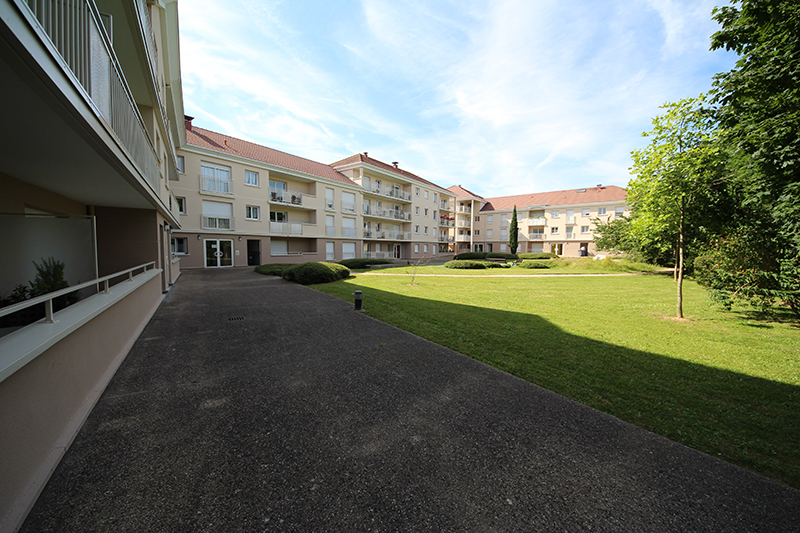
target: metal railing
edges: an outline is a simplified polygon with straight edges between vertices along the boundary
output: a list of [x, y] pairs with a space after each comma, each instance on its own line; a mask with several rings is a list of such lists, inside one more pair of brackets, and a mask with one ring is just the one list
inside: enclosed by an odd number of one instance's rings
[[391, 209], [380, 209], [367, 205], [363, 205], [363, 214], [368, 216], [375, 217], [388, 218], [396, 220], [403, 220], [407, 221], [411, 220], [411, 212]]
[[270, 187], [270, 201], [293, 205], [302, 205], [303, 193], [299, 191], [289, 190]]
[[31, 13], [36, 20], [90, 102], [128, 153], [137, 168], [156, 194], [160, 194], [160, 174], [158, 158], [123, 72], [100, 20], [100, 15], [93, 3], [86, 0], [25, 0]]
[[234, 183], [232, 180], [213, 176], [206, 176], [200, 175], [200, 190], [202, 191], [228, 195], [234, 195]]
[[231, 217], [221, 217], [202, 215], [202, 219], [201, 223], [203, 229], [212, 229], [228, 231], [235, 229], [235, 220]]
[[336, 237], [336, 231], [335, 226], [326, 226], [325, 232], [326, 236]]
[[77, 285], [56, 291], [21, 302], [0, 309], [0, 317], [6, 316], [30, 307], [44, 303], [45, 311], [45, 323], [55, 323], [54, 317], [55, 313], [54, 308], [53, 301], [57, 298], [68, 295], [85, 288], [95, 286], [98, 293], [108, 294], [110, 291], [110, 280], [127, 275], [127, 281], [133, 281], [134, 272], [140, 269], [145, 273], [150, 268], [155, 268], [155, 262], [153, 261], [106, 276]]
[[440, 209], [446, 210], [449, 211], [453, 211], [453, 209], [449, 204], [447, 201], [441, 201], [440, 205]]
[[363, 257], [371, 259], [395, 259], [394, 252], [390, 251], [385, 251], [387, 252], [382, 251], [378, 252], [379, 251], [368, 251], [363, 253]]
[[270, 232], [272, 233], [284, 235], [303, 235], [303, 227], [302, 223], [276, 222], [270, 222]]
[[451, 243], [455, 242], [455, 238], [451, 236], [444, 235], [440, 235], [438, 239], [440, 243], [441, 242], [446, 243]]
[[440, 218], [439, 222], [439, 226], [446, 227], [455, 227], [455, 221], [446, 219]]
[[356, 237], [356, 228], [352, 227], [343, 227], [341, 228], [342, 232], [342, 236], [345, 237]]
[[472, 211], [470, 206], [459, 206], [458, 211], [460, 213], [471, 213]]
[[537, 241], [545, 240], [546, 239], [545, 234], [541, 233], [529, 233], [528, 236], [528, 240]]
[[543, 217], [531, 217], [527, 219], [527, 225], [530, 226], [542, 226], [546, 225], [546, 219]]

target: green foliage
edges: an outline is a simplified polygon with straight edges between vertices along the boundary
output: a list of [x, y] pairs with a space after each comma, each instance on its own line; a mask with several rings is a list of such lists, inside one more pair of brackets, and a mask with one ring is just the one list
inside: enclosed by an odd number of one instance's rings
[[509, 247], [512, 254], [516, 254], [518, 247], [518, 241], [519, 233], [517, 215], [516, 205], [514, 205], [513, 210], [512, 218], [509, 229]]
[[725, 308], [730, 310], [735, 300], [742, 300], [764, 311], [770, 311], [778, 302], [787, 305], [795, 314], [800, 315], [800, 259], [796, 255], [786, 254], [776, 257], [771, 254], [770, 242], [757, 232], [741, 229], [735, 233], [727, 235], [712, 242], [705, 253], [695, 259], [695, 272], [698, 283], [709, 289], [711, 298]]
[[31, 288], [31, 297], [35, 297], [57, 291], [68, 287], [69, 286], [64, 277], [64, 272], [65, 264], [61, 261], [57, 260], [52, 257], [41, 259], [41, 264], [33, 263], [36, 270], [36, 275], [33, 281], [30, 282]]
[[393, 261], [386, 259], [358, 258], [353, 258], [340, 261], [339, 264], [343, 265], [350, 269], [362, 269], [367, 268], [371, 265], [378, 265], [393, 264]]
[[31, 293], [29, 287], [23, 284], [17, 284], [14, 288], [8, 299], [9, 305], [21, 302], [31, 298]]
[[536, 260], [553, 259], [559, 257], [555, 254], [551, 253], [524, 253], [522, 254], [518, 254], [518, 258], [524, 260]]
[[550, 261], [524, 261], [517, 266], [526, 269], [548, 269], [553, 266]]
[[465, 253], [458, 254], [454, 256], [454, 260], [464, 260], [481, 259], [485, 259], [488, 254], [485, 252], [463, 252]]
[[343, 265], [337, 263], [317, 262], [310, 262], [292, 266], [292, 267], [284, 271], [283, 276], [284, 279], [304, 285], [327, 283], [346, 278], [350, 275], [350, 270]]
[[444, 267], [451, 269], [480, 269], [499, 268], [503, 268], [505, 265], [489, 261], [464, 259], [460, 260], [455, 260], [445, 263]]
[[500, 258], [508, 260], [516, 260], [520, 257], [515, 253], [490, 252], [492, 253], [486, 253], [485, 258]]
[[296, 266], [296, 263], [274, 263], [272, 264], [266, 264], [255, 267], [255, 271], [259, 273], [264, 275], [283, 276], [284, 272], [290, 268]]

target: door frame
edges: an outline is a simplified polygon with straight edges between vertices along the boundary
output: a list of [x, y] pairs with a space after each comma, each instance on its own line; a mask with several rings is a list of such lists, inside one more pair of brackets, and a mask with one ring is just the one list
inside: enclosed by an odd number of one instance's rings
[[[229, 268], [234, 266], [234, 259], [235, 255], [234, 250], [234, 239], [204, 239], [204, 248], [203, 246], [204, 254], [204, 262], [205, 268]], [[216, 252], [220, 252], [220, 242], [227, 241], [231, 243], [230, 246], [231, 255], [230, 256], [231, 264], [226, 266], [220, 264], [221, 256], [216, 256], [217, 262], [216, 266], [208, 264], [208, 255], [207, 251], [208, 243], [213, 241], [217, 243], [218, 248]]]

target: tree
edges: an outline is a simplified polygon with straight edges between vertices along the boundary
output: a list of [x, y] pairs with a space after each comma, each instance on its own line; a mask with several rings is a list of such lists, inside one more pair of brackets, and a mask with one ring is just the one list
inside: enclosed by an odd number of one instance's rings
[[676, 254], [675, 272], [677, 280], [677, 297], [676, 316], [683, 319], [683, 281], [687, 251], [693, 240], [688, 238], [690, 232], [702, 226], [701, 221], [713, 194], [713, 184], [717, 181], [724, 166], [724, 159], [720, 145], [716, 141], [717, 130], [712, 116], [703, 108], [704, 98], [701, 94], [699, 98], [689, 98], [662, 106], [667, 112], [653, 119], [654, 129], [642, 135], [652, 140], [646, 148], [632, 152], [633, 164], [631, 171], [635, 176], [629, 183], [628, 202], [641, 225], [652, 235], [661, 235], [673, 241]]
[[512, 218], [509, 229], [509, 237], [510, 253], [515, 254], [518, 247], [518, 241], [519, 233], [518, 226], [516, 205], [514, 205], [513, 211]]

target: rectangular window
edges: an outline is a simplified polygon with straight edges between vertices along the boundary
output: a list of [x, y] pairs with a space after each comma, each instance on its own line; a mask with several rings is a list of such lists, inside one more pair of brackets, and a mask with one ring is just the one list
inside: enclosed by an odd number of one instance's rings
[[433, 196], [433, 202], [436, 203], [437, 201], [437, 193], [434, 193]]
[[615, 208], [615, 215], [616, 217], [620, 217], [623, 216], [625, 208], [623, 207], [625, 206], [620, 206]]
[[559, 211], [552, 211], [551, 214], [551, 218], [559, 218]]
[[568, 226], [566, 229], [566, 233], [565, 237], [570, 240], [573, 236], [573, 228], [572, 226]]
[[415, 207], [415, 214], [418, 215], [420, 214], [420, 209], [417, 205], [417, 207]]
[[342, 211], [347, 212], [354, 213], [356, 209], [356, 204], [355, 193], [343, 192], [342, 195]]
[[177, 169], [179, 173], [185, 173], [185, 160], [184, 156], [177, 156]]
[[226, 194], [233, 194], [233, 185], [231, 181], [231, 172], [230, 167], [206, 163], [201, 163], [201, 190], [209, 192], [216, 192]]
[[586, 217], [590, 216], [590, 210], [589, 208], [585, 208], [583, 209], [582, 210], [582, 216]]
[[424, 234], [427, 235], [428, 235], [428, 226], [425, 226], [424, 229]]
[[326, 188], [325, 193], [326, 202], [325, 204], [325, 208], [330, 210], [334, 209], [334, 190], [331, 188]]
[[342, 220], [342, 237], [356, 237], [356, 218], [344, 217]]
[[175, 237], [171, 239], [171, 250], [173, 254], [188, 254], [188, 239], [184, 237]]
[[187, 214], [186, 207], [186, 201], [185, 197], [175, 197], [178, 207], [178, 212], [181, 214]]
[[352, 259], [356, 257], [356, 244], [351, 242], [343, 242], [342, 245], [342, 255], [343, 259]]
[[426, 190], [424, 192], [424, 198], [427, 199], [429, 198], [429, 192], [430, 191]]
[[581, 233], [590, 233], [590, 227], [588, 226], [581, 226]]
[[415, 234], [419, 234], [419, 231], [420, 227], [421, 226], [417, 225], [415, 227]]
[[508, 224], [508, 215], [506, 214], [502, 214], [501, 217], [501, 226], [507, 226]]
[[501, 229], [501, 235], [500, 233], [501, 240], [507, 240], [508, 236], [508, 230], [506, 229]]
[[419, 187], [416, 187], [415, 190], [415, 195], [419, 197], [420, 191]]
[[501, 243], [500, 246], [500, 251], [502, 252], [506, 252], [507, 250], [507, 245], [505, 243]]
[[488, 224], [492, 224], [493, 222], [493, 215], [488, 215], [487, 218], [487, 222]]
[[333, 242], [326, 242], [326, 261], [334, 261], [335, 259], [334, 244]]
[[607, 208], [603, 207], [599, 208], [598, 209], [598, 215], [606, 215], [607, 213]]
[[326, 215], [326, 236], [336, 236], [335, 227], [335, 219], [333, 215]]
[[414, 249], [415, 253], [419, 253], [419, 244], [415, 244], [414, 246], [415, 250]]
[[428, 252], [428, 244], [424, 244], [423, 250], [425, 254], [426, 253]]
[[229, 230], [233, 229], [233, 204], [220, 202], [208, 201], [204, 200], [202, 203], [202, 227], [205, 229], [220, 229]]
[[427, 217], [428, 217], [429, 213], [429, 211], [426, 207], [426, 209], [424, 209], [424, 216]]
[[557, 227], [552, 227], [551, 230], [551, 234], [553, 234], [554, 235], [559, 233], [559, 228]]
[[252, 186], [259, 186], [259, 176], [257, 172], [245, 171], [245, 184]]
[[246, 206], [246, 219], [251, 220], [260, 220], [260, 208], [257, 206]]
[[434, 209], [432, 218], [435, 220], [437, 219], [437, 211], [435, 210]]
[[480, 216], [475, 216], [474, 219], [475, 222], [480, 222]]
[[474, 235], [477, 236], [481, 235], [480, 234], [480, 230], [475, 229], [477, 230], [474, 231]]
[[492, 229], [488, 229], [487, 232], [487, 238], [491, 239], [492, 237], [493, 239], [493, 231]]
[[270, 222], [279, 222], [283, 223], [288, 221], [288, 213], [284, 212], [270, 211]]

